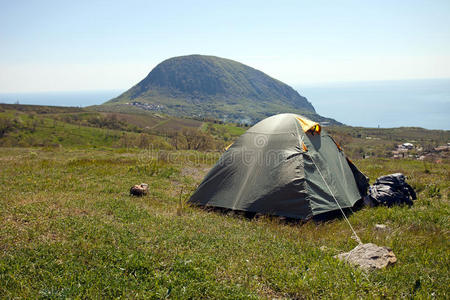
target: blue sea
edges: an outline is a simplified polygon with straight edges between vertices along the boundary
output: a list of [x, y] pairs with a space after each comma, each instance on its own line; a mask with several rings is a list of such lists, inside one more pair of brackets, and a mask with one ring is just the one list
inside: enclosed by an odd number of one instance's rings
[[[391, 127], [413, 126], [431, 129], [441, 129], [450, 130], [450, 79], [431, 79], [423, 80], [370, 81], [293, 86], [297, 91], [311, 102], [318, 113], [324, 116], [333, 118], [348, 125], [356, 126], [390, 128]], [[50, 92], [32, 93], [14, 93], [0, 94], [0, 103], [11, 103], [66, 106], [77, 106], [81, 107], [103, 103], [121, 94], [125, 90], [105, 90], [103, 91]]]
[[27, 104], [40, 105], [63, 106], [69, 106], [82, 107], [101, 104], [121, 94], [125, 90], [100, 90], [96, 91], [68, 91], [28, 93], [0, 93], [0, 103], [6, 103], [13, 104], [11, 103]]
[[319, 114], [333, 118], [343, 123], [354, 126], [373, 127], [389, 128], [393, 127], [412, 126], [430, 129], [441, 129], [450, 130], [450, 79], [428, 79], [426, 80], [410, 80], [376, 81], [340, 83], [295, 86], [297, 91], [311, 102]]

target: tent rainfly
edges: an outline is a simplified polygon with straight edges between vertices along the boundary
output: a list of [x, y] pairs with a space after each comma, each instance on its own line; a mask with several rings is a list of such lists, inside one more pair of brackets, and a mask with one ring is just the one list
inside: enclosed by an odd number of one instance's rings
[[359, 171], [345, 155], [342, 149], [319, 124], [299, 115], [293, 114], [280, 114], [266, 118], [249, 129], [227, 149], [213, 168], [208, 173], [189, 200], [192, 204], [258, 213], [275, 215], [298, 219], [308, 219], [328, 212], [351, 207], [367, 193], [368, 181], [367, 177]]

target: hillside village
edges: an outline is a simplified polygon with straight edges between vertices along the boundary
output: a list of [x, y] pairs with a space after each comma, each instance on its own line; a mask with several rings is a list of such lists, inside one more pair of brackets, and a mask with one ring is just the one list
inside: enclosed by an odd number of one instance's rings
[[142, 102], [135, 101], [131, 102], [124, 103], [126, 104], [124, 105], [128, 105], [148, 111], [161, 111], [164, 107], [165, 106], [161, 104], [157, 104]]
[[447, 145], [442, 145], [426, 150], [421, 146], [417, 144], [415, 146], [413, 143], [407, 142], [408, 143], [398, 144], [396, 150], [392, 150], [392, 158], [396, 159], [413, 158], [419, 160], [433, 160], [438, 161], [444, 158], [450, 158], [450, 143], [445, 144]]

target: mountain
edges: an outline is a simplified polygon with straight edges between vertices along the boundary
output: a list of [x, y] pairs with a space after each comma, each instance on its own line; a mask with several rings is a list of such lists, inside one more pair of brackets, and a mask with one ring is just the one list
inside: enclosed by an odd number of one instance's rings
[[283, 112], [291, 112], [303, 114], [315, 120], [336, 123], [335, 121], [317, 115], [311, 103], [292, 88], [282, 82], [271, 77], [260, 71], [235, 61], [214, 56], [194, 55], [187, 55], [168, 59], [159, 64], [140, 82], [119, 96], [103, 104], [103, 109], [113, 109], [121, 111], [133, 108], [158, 111], [177, 116], [185, 116], [203, 118], [214, 118], [233, 122], [252, 123], [271, 115]]

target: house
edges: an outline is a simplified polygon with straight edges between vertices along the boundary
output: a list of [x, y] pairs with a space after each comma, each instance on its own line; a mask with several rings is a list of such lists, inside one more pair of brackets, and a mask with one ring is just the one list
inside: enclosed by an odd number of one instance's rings
[[411, 143], [403, 143], [402, 146], [404, 149], [410, 150], [414, 148], [414, 145]]

